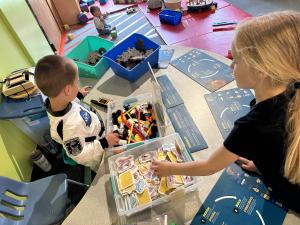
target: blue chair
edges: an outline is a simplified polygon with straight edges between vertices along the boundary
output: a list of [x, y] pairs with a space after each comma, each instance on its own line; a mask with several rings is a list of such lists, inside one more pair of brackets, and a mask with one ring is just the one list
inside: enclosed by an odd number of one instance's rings
[[34, 225], [49, 225], [58, 222], [64, 218], [64, 217], [68, 202], [67, 193], [67, 176], [64, 174], [59, 174], [51, 176], [29, 183], [16, 181], [5, 177], [0, 177], [0, 213], [5, 216], [0, 218], [0, 225], [10, 225], [14, 224], [23, 225], [27, 224]]

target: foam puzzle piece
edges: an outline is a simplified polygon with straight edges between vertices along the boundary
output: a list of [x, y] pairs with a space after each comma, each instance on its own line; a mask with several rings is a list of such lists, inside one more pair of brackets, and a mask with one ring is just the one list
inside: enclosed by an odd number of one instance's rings
[[141, 205], [149, 203], [152, 201], [151, 198], [150, 193], [148, 188], [145, 188], [142, 194], [137, 193], [136, 195], [138, 200], [138, 204]]
[[124, 172], [119, 175], [120, 189], [123, 190], [126, 188], [127, 188], [133, 185], [134, 184], [134, 180], [132, 171], [130, 170], [128, 170]]

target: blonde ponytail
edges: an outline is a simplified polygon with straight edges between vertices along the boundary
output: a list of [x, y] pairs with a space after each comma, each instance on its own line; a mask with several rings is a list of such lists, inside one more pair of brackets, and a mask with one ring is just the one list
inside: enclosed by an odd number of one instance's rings
[[288, 134], [288, 138], [286, 155], [284, 169], [284, 175], [291, 183], [295, 183], [300, 185], [300, 89], [295, 89], [296, 91], [294, 96], [290, 102], [289, 104], [287, 116], [286, 130]]

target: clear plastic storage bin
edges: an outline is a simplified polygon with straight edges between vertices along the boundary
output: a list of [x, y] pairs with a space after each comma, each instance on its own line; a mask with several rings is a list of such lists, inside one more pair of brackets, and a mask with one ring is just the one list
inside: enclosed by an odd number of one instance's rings
[[[163, 127], [163, 124], [161, 124], [161, 116], [162, 112], [161, 112], [163, 109], [158, 108], [159, 106], [151, 93], [147, 93], [136, 96], [129, 97], [127, 98], [122, 100], [109, 102], [108, 105], [107, 112], [107, 116], [106, 133], [112, 132], [113, 128], [112, 113], [118, 110], [119, 109], [123, 109], [123, 106], [127, 104], [141, 104], [147, 102], [151, 103], [154, 109], [158, 131], [156, 135], [156, 137], [160, 137], [164, 136], [164, 132], [162, 131]], [[150, 139], [146, 139], [146, 140], [135, 143], [128, 144], [121, 146], [115, 147], [107, 150], [108, 156], [112, 154], [117, 154], [121, 152], [125, 151], [138, 146], [148, 141]]]
[[175, 133], [165, 137], [159, 138], [154, 139], [138, 147], [129, 150], [120, 154], [109, 157], [108, 160], [111, 181], [113, 193], [116, 205], [117, 211], [120, 216], [129, 216], [136, 213], [148, 208], [159, 205], [165, 202], [176, 199], [176, 196], [180, 196], [179, 193], [186, 193], [191, 192], [196, 190], [199, 182], [200, 177], [191, 177], [193, 178], [192, 182], [181, 186], [177, 188], [169, 194], [152, 201], [152, 202], [143, 205], [139, 205], [134, 208], [129, 209], [126, 204], [125, 199], [119, 191], [117, 181], [118, 172], [116, 166], [115, 162], [117, 158], [132, 155], [134, 156], [134, 160], [142, 154], [151, 151], [157, 150], [165, 144], [173, 144], [177, 143], [181, 150], [181, 154], [185, 162], [189, 161], [193, 161], [193, 157], [191, 155], [186, 149], [184, 144], [180, 137], [177, 133]]

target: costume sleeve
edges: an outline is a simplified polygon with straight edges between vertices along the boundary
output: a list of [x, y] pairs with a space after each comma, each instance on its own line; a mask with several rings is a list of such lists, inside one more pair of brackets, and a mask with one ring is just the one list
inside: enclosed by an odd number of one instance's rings
[[66, 151], [67, 155], [78, 163], [82, 165], [87, 166], [94, 170], [96, 170], [100, 162], [101, 162], [104, 151], [99, 140], [98, 140], [101, 129], [101, 124], [96, 114], [86, 109], [81, 106], [79, 106], [74, 103], [74, 110], [68, 117], [64, 122], [63, 129], [63, 144]]
[[100, 162], [101, 162], [104, 151], [99, 141], [97, 140], [92, 141], [94, 142], [86, 142], [84, 138], [77, 137], [69, 138], [71, 137], [67, 137], [64, 141], [64, 147], [67, 153], [67, 155], [79, 164], [89, 167], [94, 170], [96, 170], [96, 169]]
[[232, 130], [228, 136], [223, 143], [226, 149], [242, 157], [244, 157], [250, 160], [252, 160], [254, 155], [257, 148], [257, 141], [259, 140], [257, 136], [257, 132], [255, 128], [247, 119], [241, 118], [234, 123], [234, 126]]

